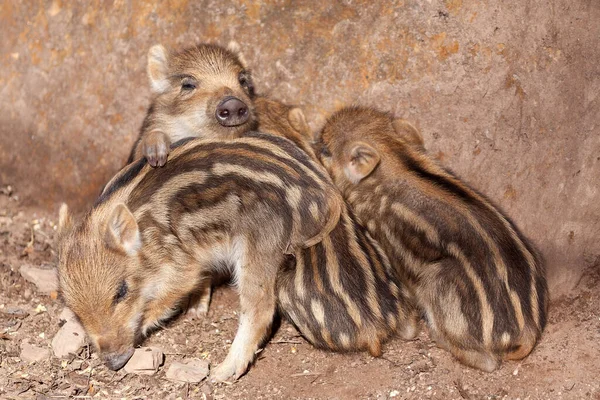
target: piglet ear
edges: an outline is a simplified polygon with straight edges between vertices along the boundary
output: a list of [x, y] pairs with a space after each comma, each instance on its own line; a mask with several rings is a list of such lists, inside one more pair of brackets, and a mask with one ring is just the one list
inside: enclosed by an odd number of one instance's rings
[[380, 162], [380, 156], [376, 149], [369, 145], [363, 142], [358, 142], [352, 145], [350, 152], [350, 159], [344, 168], [345, 174], [352, 183], [356, 184], [366, 177], [371, 174], [371, 173]]
[[106, 228], [105, 235], [105, 240], [108, 246], [118, 251], [122, 251], [131, 256], [136, 256], [141, 246], [141, 239], [137, 223], [133, 215], [124, 203], [120, 203], [111, 211]]
[[293, 129], [302, 134], [305, 139], [312, 139], [311, 134], [310, 128], [307, 122], [304, 114], [302, 110], [298, 107], [294, 107], [289, 110], [288, 115], [288, 120]]
[[235, 41], [230, 41], [228, 44], [227, 49], [237, 57], [239, 62], [241, 63], [243, 68], [248, 69], [246, 60], [241, 50], [241, 47], [239, 43]]
[[406, 142], [417, 147], [424, 149], [424, 142], [421, 134], [417, 128], [407, 121], [401, 118], [396, 118], [398, 119], [393, 120], [392, 124], [396, 132], [401, 139]]
[[66, 203], [62, 203], [59, 210], [58, 232], [58, 237], [61, 237], [72, 228], [73, 222]]
[[168, 51], [161, 45], [156, 45], [151, 47], [148, 53], [148, 57], [147, 72], [153, 94], [159, 94], [164, 92], [169, 88], [168, 71]]

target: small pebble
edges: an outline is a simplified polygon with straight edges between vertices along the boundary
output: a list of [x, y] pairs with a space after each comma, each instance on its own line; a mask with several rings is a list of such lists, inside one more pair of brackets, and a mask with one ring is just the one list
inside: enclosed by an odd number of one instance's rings
[[39, 313], [46, 312], [47, 310], [45, 306], [41, 304], [38, 304], [37, 308], [36, 306], [35, 312], [39, 314]]
[[54, 291], [58, 291], [58, 280], [56, 268], [47, 269], [36, 267], [29, 264], [25, 264], [20, 267], [19, 271], [23, 277], [23, 278], [32, 283], [37, 287], [38, 292], [45, 294], [49, 294]]
[[67, 322], [59, 329], [59, 330], [52, 340], [52, 348], [56, 357], [61, 358], [65, 357], [71, 353], [75, 354], [85, 343], [86, 334], [83, 328], [76, 319], [72, 311], [66, 308], [60, 314], [59, 319]]
[[156, 373], [164, 361], [164, 355], [161, 349], [151, 347], [147, 347], [145, 348], [140, 348], [136, 349], [133, 355], [124, 367], [125, 372], [141, 375], [152, 375]]
[[30, 362], [35, 362], [43, 360], [49, 358], [50, 354], [49, 350], [32, 345], [25, 341], [21, 345], [21, 352], [19, 356], [23, 361]]

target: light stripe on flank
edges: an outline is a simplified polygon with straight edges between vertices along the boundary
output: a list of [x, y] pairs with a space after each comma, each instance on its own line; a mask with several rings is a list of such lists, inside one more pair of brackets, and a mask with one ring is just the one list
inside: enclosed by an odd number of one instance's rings
[[[531, 299], [537, 299], [538, 295], [535, 283], [538, 267], [535, 258], [509, 220], [495, 207], [491, 204], [481, 195], [466, 185], [453, 175], [435, 165], [427, 165], [432, 168], [452, 185], [457, 188], [459, 197], [468, 196], [471, 203], [476, 203], [491, 213], [499, 219], [508, 232], [510, 237], [518, 247], [521, 255], [526, 259], [531, 277]], [[485, 237], [485, 241], [489, 244], [493, 244], [492, 251], [496, 260], [501, 260], [496, 262], [500, 275], [503, 279], [511, 300], [519, 328], [523, 330], [524, 324], [524, 311], [520, 298], [516, 292], [510, 287], [507, 268], [495, 243], [478, 223], [470, 221], [477, 231]], [[537, 303], [531, 303], [532, 315], [535, 325], [539, 327], [539, 309], [532, 306]], [[473, 219], [468, 209], [462, 211], [468, 219]]]
[[[395, 329], [397, 326], [398, 321], [397, 320], [396, 316], [392, 313], [388, 313], [387, 316], [387, 322], [389, 327], [393, 329]], [[398, 307], [398, 309], [402, 309], [402, 307]]]
[[314, 201], [311, 201], [310, 205], [309, 206], [309, 211], [311, 215], [315, 221], [318, 221], [320, 217], [319, 208], [318, 204]]
[[332, 339], [331, 335], [327, 328], [325, 321], [325, 313], [324, 308], [320, 301], [316, 299], [311, 299], [311, 310], [315, 319], [321, 327], [321, 334], [323, 338], [327, 344], [329, 348], [334, 349], [337, 347], [334, 343]]
[[[294, 284], [296, 292], [300, 300], [304, 300], [306, 298], [306, 294], [304, 286], [304, 276], [305, 270], [304, 272], [305, 263], [304, 256], [302, 251], [299, 251], [294, 254], [297, 258], [295, 275], [294, 276]], [[300, 304], [297, 305], [300, 306]]]
[[352, 204], [352, 206], [356, 215], [369, 215], [369, 214], [372, 210], [372, 206], [370, 203], [366, 202], [362, 202], [358, 204]]
[[[358, 238], [354, 229], [354, 223], [350, 219], [348, 213], [343, 213], [342, 217], [350, 252], [358, 262], [361, 267], [361, 270], [365, 276], [367, 284], [367, 298], [371, 311], [374, 312], [378, 319], [382, 319], [382, 313], [379, 302], [377, 300], [377, 294], [375, 288], [375, 278], [372, 270], [370, 261], [361, 250], [357, 242]], [[376, 262], [375, 258], [371, 258], [372, 262]]]
[[210, 170], [216, 175], [221, 176], [231, 174], [249, 179], [250, 180], [273, 185], [282, 188], [286, 187], [281, 178], [270, 172], [254, 170], [235, 164], [215, 163]]
[[535, 326], [541, 331], [542, 327], [540, 325], [540, 308], [539, 299], [537, 291], [537, 279], [539, 279], [538, 273], [531, 272], [531, 290], [530, 303], [530, 307], [532, 311], [532, 316]]
[[287, 308], [292, 305], [292, 303], [288, 294], [284, 287], [279, 290], [279, 301]]
[[388, 196], [384, 195], [382, 195], [380, 199], [380, 203], [379, 212], [380, 215], [384, 214], [388, 207], [388, 200], [389, 200]]
[[534, 256], [530, 250], [526, 246], [524, 242], [518, 234], [508, 219], [503, 215], [494, 209], [497, 213], [505, 226], [509, 231], [511, 236], [519, 248], [520, 252], [526, 259], [529, 268], [531, 280], [530, 288], [531, 292], [530, 301], [530, 306], [534, 323], [537, 328], [541, 330], [539, 310], [539, 299], [537, 291], [537, 279], [539, 279], [540, 274], [539, 270], [540, 266], [536, 261]]
[[438, 233], [435, 227], [424, 218], [414, 212], [402, 204], [397, 202], [391, 204], [390, 208], [397, 217], [407, 223], [417, 231], [423, 232], [432, 244], [439, 245], [440, 241]]
[[350, 338], [347, 334], [342, 332], [343, 333], [339, 333], [338, 338], [339, 341], [342, 347], [342, 348], [347, 349], [350, 347]]
[[522, 330], [525, 323], [521, 301], [517, 293], [510, 287], [508, 277], [508, 270], [500, 251], [495, 241], [490, 236], [488, 232], [484, 229], [476, 218], [468, 211], [461, 214], [467, 219], [467, 220], [487, 245], [493, 256], [495, 267], [503, 283], [511, 301], [519, 329]]
[[359, 195], [358, 191], [351, 191], [348, 195], [347, 200], [349, 204], [352, 204], [353, 209], [356, 210], [357, 204], [355, 204], [359, 197]]
[[306, 321], [307, 321], [311, 320], [310, 315], [309, 317], [308, 313], [302, 304], [298, 302], [296, 302], [295, 305], [301, 314], [302, 318]]
[[301, 217], [299, 209], [299, 206], [302, 195], [299, 187], [295, 186], [286, 186], [286, 200], [291, 209], [293, 226], [292, 231], [298, 233], [302, 230]]
[[470, 280], [479, 298], [482, 328], [483, 343], [488, 349], [492, 343], [492, 337], [494, 322], [494, 315], [487, 297], [487, 295], [481, 280], [475, 272], [469, 261], [456, 244], [450, 243], [447, 247], [448, 251], [459, 261], [464, 268], [466, 273]]
[[454, 287], [446, 288], [446, 293], [441, 294], [441, 300], [440, 302], [443, 306], [445, 318], [444, 319], [444, 326], [449, 334], [452, 335], [455, 340], [463, 338], [468, 334], [468, 323], [466, 318], [462, 311], [462, 302]]
[[391, 293], [394, 298], [397, 299], [399, 298], [399, 289], [395, 282], [391, 281], [388, 286]]
[[315, 319], [319, 324], [321, 327], [325, 327], [325, 313], [324, 308], [320, 301], [316, 299], [312, 299], [311, 302], [311, 310]]
[[329, 280], [334, 292], [338, 295], [346, 306], [348, 313], [359, 329], [362, 327], [362, 320], [359, 309], [342, 286], [340, 280], [340, 268], [339, 261], [335, 252], [330, 236], [326, 236], [323, 240], [325, 250], [329, 268], [327, 269]]
[[[364, 244], [367, 250], [369, 258], [371, 262], [375, 267], [377, 274], [382, 281], [387, 281], [389, 276], [385, 273], [391, 271], [391, 265], [389, 260], [379, 245], [379, 243], [374, 240], [368, 231], [362, 231], [365, 239]], [[389, 282], [393, 284], [393, 280]]]
[[369, 220], [367, 224], [367, 228], [372, 232], [376, 232], [377, 230], [377, 225], [375, 221], [373, 220]]
[[398, 272], [402, 267], [417, 276], [421, 276], [423, 261], [412, 254], [412, 251], [404, 246], [402, 240], [398, 239], [395, 234], [389, 226], [388, 223], [381, 223], [381, 230], [393, 249], [395, 258], [400, 260], [394, 263]]
[[328, 348], [334, 350], [336, 350], [338, 347], [333, 341], [331, 334], [325, 326], [321, 330], [321, 335], [326, 343]]

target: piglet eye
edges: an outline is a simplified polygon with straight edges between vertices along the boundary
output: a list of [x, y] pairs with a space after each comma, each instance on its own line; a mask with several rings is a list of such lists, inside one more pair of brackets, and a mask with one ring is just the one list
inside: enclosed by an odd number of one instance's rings
[[197, 83], [193, 78], [189, 77], [186, 77], [182, 79], [181, 84], [181, 88], [182, 92], [188, 92], [193, 90], [197, 88]]
[[325, 157], [331, 157], [331, 154], [329, 150], [326, 146], [323, 146], [321, 150], [321, 155]]
[[116, 304], [122, 301], [126, 296], [128, 291], [128, 287], [127, 282], [123, 280], [120, 285], [115, 295], [114, 299], [114, 303]]
[[248, 92], [250, 96], [254, 96], [254, 88], [250, 75], [247, 71], [242, 71], [238, 76], [238, 81], [243, 88]]

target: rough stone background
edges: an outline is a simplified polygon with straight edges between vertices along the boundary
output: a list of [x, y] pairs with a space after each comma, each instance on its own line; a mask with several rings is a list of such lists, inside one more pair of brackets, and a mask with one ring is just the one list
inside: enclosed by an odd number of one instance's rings
[[328, 114], [347, 103], [372, 105], [413, 121], [422, 131], [428, 148], [448, 166], [499, 204], [536, 243], [548, 260], [553, 297], [567, 292], [577, 281], [585, 267], [598, 264], [600, 257], [600, 198], [598, 186], [600, 170], [600, 2], [596, 0], [524, 0], [272, 1], [199, 1], [171, 0], [154, 3], [137, 1], [76, 1], [2, 1], [0, 10], [0, 185], [12, 184], [30, 206], [54, 211], [62, 201], [84, 210], [110, 176], [122, 166], [140, 126], [150, 97], [145, 74], [146, 51], [155, 42], [178, 47], [206, 40], [223, 44], [233, 39], [241, 43], [260, 92], [304, 107], [313, 128], [318, 129]]

